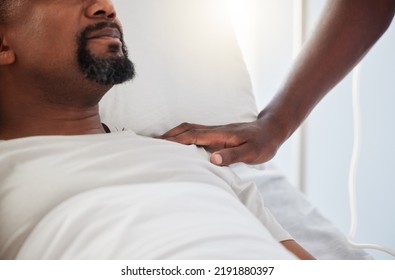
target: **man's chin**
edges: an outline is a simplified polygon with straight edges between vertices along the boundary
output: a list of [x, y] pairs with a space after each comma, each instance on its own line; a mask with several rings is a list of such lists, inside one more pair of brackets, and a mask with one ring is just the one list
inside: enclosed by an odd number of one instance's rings
[[113, 38], [104, 37], [102, 38], [92, 39], [88, 42], [87, 49], [92, 55], [96, 57], [100, 57], [104, 59], [119, 58], [124, 58], [125, 56], [124, 50], [123, 48], [123, 44], [119, 39]]
[[122, 39], [105, 36], [91, 38], [91, 39], [84, 37], [82, 33], [78, 41], [77, 59], [79, 67], [86, 78], [100, 85], [107, 86], [111, 86], [121, 84], [134, 78], [135, 72], [134, 65], [128, 58], [128, 54], [127, 49]]
[[89, 56], [80, 59], [80, 68], [85, 75], [86, 78], [97, 83], [101, 85], [107, 86], [111, 86], [123, 83], [130, 80], [134, 78], [135, 72], [134, 65], [126, 56], [122, 57], [108, 58], [104, 59], [99, 57]]

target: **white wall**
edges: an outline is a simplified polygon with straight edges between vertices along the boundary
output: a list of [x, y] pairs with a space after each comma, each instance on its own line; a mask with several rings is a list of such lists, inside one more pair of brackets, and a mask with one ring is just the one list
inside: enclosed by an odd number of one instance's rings
[[[393, 170], [393, 159], [395, 155], [395, 134], [393, 121], [395, 114], [393, 107], [395, 99], [395, 29], [394, 23], [388, 31], [362, 62], [361, 77], [362, 147], [357, 179], [357, 188], [359, 211], [359, 224], [355, 241], [378, 243], [395, 249], [395, 221], [392, 217], [395, 212], [395, 174]], [[309, 119], [308, 154], [308, 177], [307, 187], [310, 197], [320, 208], [322, 212], [339, 226], [344, 232], [348, 232], [350, 220], [347, 189], [348, 171], [351, 154], [353, 135], [351, 104], [351, 78], [347, 77], [340, 85], [336, 87], [316, 109]], [[324, 1], [311, 1], [311, 17], [317, 16], [323, 5]], [[391, 258], [387, 255], [372, 251], [371, 253], [378, 258]]]
[[[393, 24], [386, 34], [372, 50], [363, 62], [361, 71], [362, 148], [357, 180], [359, 219], [356, 241], [382, 244], [395, 249], [395, 220], [391, 217], [395, 210], [395, 173], [393, 161], [395, 157], [395, 133], [393, 121], [395, 114], [394, 106], [395, 102], [395, 24]], [[307, 121], [307, 173], [306, 186], [308, 195], [321, 212], [333, 222], [347, 235], [350, 223], [350, 216], [348, 198], [348, 173], [353, 141], [353, 131], [351, 102], [351, 78], [347, 77], [318, 105]], [[277, 90], [292, 62], [293, 0], [243, 0], [246, 16], [241, 13], [238, 20], [241, 43], [252, 79], [259, 106], [263, 108]], [[295, 150], [291, 139], [282, 148], [274, 161], [290, 178], [296, 185], [294, 160]], [[309, 31], [314, 26], [325, 2], [324, 0], [309, 1], [308, 20]], [[388, 255], [375, 251], [370, 251], [376, 258], [391, 259]]]

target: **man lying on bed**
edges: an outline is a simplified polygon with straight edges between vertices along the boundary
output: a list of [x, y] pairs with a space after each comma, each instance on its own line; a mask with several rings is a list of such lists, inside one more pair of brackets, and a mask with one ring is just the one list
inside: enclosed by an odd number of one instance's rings
[[[98, 113], [98, 102], [112, 86], [133, 79], [135, 67], [128, 58], [119, 23], [113, 6], [110, 1], [5, 0], [0, 2], [0, 246], [0, 259], [23, 258], [134, 258], [151, 259], [170, 258], [201, 259], [208, 258], [254, 259], [267, 258], [271, 259], [294, 258], [290, 251], [301, 259], [311, 259], [311, 255], [298, 245], [278, 224], [264, 206], [254, 184], [241, 184], [229, 169], [208, 164], [206, 152], [195, 147], [188, 147], [165, 141], [140, 137], [132, 132], [106, 134]], [[82, 223], [75, 234], [68, 232], [75, 224], [72, 215], [82, 215], [87, 208], [89, 222]], [[95, 230], [89, 235], [92, 225]]]

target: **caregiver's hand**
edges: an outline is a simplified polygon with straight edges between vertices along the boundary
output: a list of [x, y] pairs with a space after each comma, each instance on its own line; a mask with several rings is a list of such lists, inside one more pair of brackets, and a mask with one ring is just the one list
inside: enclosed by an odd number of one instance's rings
[[269, 118], [262, 118], [253, 122], [247, 123], [238, 123], [219, 126], [207, 126], [195, 124], [184, 123], [174, 128], [163, 135], [160, 138], [188, 145], [195, 145], [203, 147], [208, 151], [212, 153], [210, 160], [212, 163], [221, 166], [226, 166], [238, 162], [243, 162], [249, 164], [257, 164], [265, 162], [273, 158], [281, 144], [285, 141], [288, 135], [284, 135], [281, 131], [276, 121]]
[[185, 144], [194, 144], [204, 147], [212, 153], [211, 160], [216, 165], [227, 165], [238, 162], [244, 162], [250, 164], [255, 164], [267, 161], [274, 157], [278, 149], [285, 141], [302, 123], [313, 109], [328, 92], [345, 77], [364, 56], [387, 29], [394, 17], [395, 11], [395, 0], [372, 1], [366, 0], [329, 0], [315, 31], [304, 46], [279, 91], [268, 105], [259, 115], [258, 120], [250, 123], [231, 124], [222, 126], [205, 126], [190, 124], [183, 124], [171, 130], [162, 136], [162, 138]]

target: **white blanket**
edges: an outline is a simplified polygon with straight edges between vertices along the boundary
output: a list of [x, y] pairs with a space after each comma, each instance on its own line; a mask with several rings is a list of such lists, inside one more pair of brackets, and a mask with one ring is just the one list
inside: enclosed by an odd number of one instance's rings
[[234, 204], [234, 198], [223, 192], [219, 192], [210, 185], [191, 183], [153, 183], [106, 188], [85, 193], [70, 200], [58, 207], [43, 219], [25, 243], [18, 255], [17, 259], [187, 259], [281, 259], [290, 257], [271, 237], [267, 230], [240, 204]]
[[240, 177], [244, 181], [254, 181], [265, 200], [265, 204], [286, 230], [306, 249], [318, 259], [323, 260], [349, 260], [372, 259], [372, 256], [365, 251], [360, 249], [355, 249], [348, 244], [345, 236], [334, 224], [324, 217], [316, 207], [310, 203], [307, 197], [290, 184], [284, 175], [273, 165], [269, 163], [265, 165], [263, 170], [260, 166], [253, 167], [239, 164], [232, 168]]
[[0, 142], [0, 258], [46, 259], [289, 259], [294, 257], [277, 242], [290, 238], [263, 205], [261, 197], [252, 183], [242, 183], [229, 168], [220, 168], [209, 164], [207, 152], [192, 146], [185, 146], [164, 141], [140, 137], [131, 132], [104, 135], [35, 137]]

